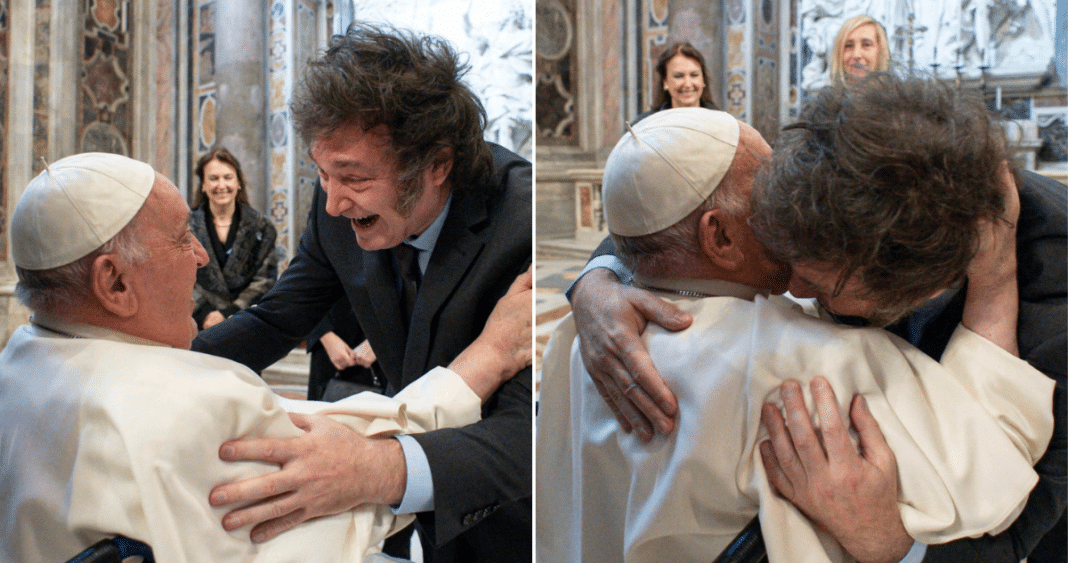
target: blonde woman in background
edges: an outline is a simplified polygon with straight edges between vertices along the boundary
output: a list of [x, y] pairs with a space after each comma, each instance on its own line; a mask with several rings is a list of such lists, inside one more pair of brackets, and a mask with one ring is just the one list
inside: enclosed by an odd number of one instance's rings
[[831, 78], [834, 83], [845, 82], [847, 76], [853, 78], [862, 78], [872, 71], [885, 71], [889, 69], [890, 58], [886, 33], [882, 25], [868, 15], [860, 15], [849, 19], [844, 22], [835, 38], [833, 54], [829, 57], [831, 64]]

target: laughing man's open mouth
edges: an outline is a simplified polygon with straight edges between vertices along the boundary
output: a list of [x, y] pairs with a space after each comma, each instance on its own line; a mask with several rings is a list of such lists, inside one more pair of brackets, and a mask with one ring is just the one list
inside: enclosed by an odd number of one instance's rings
[[376, 214], [360, 218], [356, 218], [351, 220], [354, 229], [365, 229], [370, 227], [374, 225], [380, 216]]

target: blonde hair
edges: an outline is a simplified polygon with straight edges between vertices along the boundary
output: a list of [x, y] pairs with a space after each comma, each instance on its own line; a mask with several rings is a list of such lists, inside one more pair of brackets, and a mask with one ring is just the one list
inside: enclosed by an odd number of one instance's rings
[[890, 58], [887, 36], [885, 30], [881, 24], [871, 17], [866, 15], [859, 15], [846, 20], [841, 27], [835, 39], [833, 49], [833, 56], [830, 57], [831, 79], [834, 83], [844, 83], [845, 76], [843, 71], [842, 56], [846, 39], [850, 33], [862, 26], [871, 24], [875, 27], [877, 41], [879, 45], [879, 51], [873, 72], [888, 71]]

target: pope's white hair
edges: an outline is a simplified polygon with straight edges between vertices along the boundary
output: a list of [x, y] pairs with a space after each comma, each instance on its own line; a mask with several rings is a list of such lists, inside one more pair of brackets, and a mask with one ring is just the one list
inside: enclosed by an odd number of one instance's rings
[[86, 301], [90, 295], [90, 275], [93, 262], [97, 257], [107, 254], [115, 254], [124, 262], [134, 265], [142, 263], [148, 255], [148, 249], [140, 237], [141, 231], [142, 215], [146, 206], [143, 206], [129, 223], [117, 234], [103, 245], [85, 256], [69, 264], [46, 270], [28, 270], [16, 267], [18, 279], [14, 294], [26, 307], [35, 312], [59, 314]]

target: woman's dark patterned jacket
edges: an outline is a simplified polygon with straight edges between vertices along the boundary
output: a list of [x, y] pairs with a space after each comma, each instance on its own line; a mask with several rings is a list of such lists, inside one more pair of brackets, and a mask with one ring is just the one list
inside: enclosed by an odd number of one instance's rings
[[218, 310], [226, 317], [257, 302], [275, 284], [278, 274], [278, 262], [275, 246], [277, 234], [272, 224], [262, 215], [247, 205], [241, 203], [240, 220], [231, 253], [226, 262], [225, 269], [221, 269], [208, 235], [204, 207], [199, 207], [191, 212], [189, 221], [192, 232], [204, 247], [209, 258], [207, 265], [198, 269], [193, 295], [196, 305], [193, 316], [199, 327], [209, 312]]

